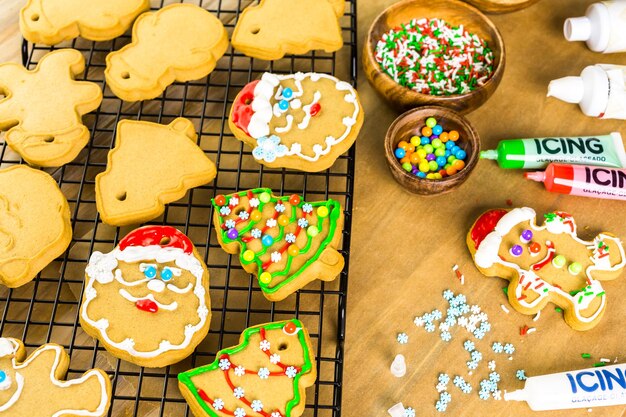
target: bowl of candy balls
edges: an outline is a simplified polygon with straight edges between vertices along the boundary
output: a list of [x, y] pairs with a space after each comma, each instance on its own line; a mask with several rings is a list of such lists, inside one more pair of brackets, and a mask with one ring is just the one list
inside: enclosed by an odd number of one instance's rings
[[396, 109], [403, 111], [420, 106], [433, 105], [450, 108], [462, 114], [469, 113], [484, 104], [495, 91], [503, 76], [505, 65], [505, 52], [503, 39], [493, 22], [478, 9], [460, 0], [404, 0], [393, 4], [382, 12], [374, 21], [370, 27], [363, 51], [363, 67], [370, 84]]
[[385, 138], [385, 154], [388, 165], [395, 180], [410, 192], [421, 195], [435, 195], [449, 192], [465, 182], [475, 167], [479, 158], [480, 148], [479, 136], [468, 120], [458, 113], [450, 109], [434, 106], [427, 106], [411, 110], [398, 117], [389, 128]]

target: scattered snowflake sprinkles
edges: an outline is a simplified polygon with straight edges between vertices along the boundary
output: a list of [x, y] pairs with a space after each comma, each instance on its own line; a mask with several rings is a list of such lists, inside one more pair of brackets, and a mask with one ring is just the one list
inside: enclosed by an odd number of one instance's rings
[[403, 344], [407, 344], [409, 339], [408, 335], [405, 333], [400, 333], [397, 335], [397, 339], [398, 343]]
[[384, 34], [376, 46], [375, 58], [382, 70], [400, 85], [424, 94], [439, 95], [465, 94], [485, 84], [494, 72], [494, 55], [486, 42], [475, 34], [470, 33], [462, 26], [453, 26], [440, 19], [419, 19], [415, 19]]

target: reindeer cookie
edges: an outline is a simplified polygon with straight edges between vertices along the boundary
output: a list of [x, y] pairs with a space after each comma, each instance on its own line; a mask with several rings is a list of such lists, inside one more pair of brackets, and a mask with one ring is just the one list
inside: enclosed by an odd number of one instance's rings
[[265, 297], [272, 301], [279, 301], [316, 279], [327, 281], [334, 280], [344, 267], [344, 258], [337, 250], [341, 239], [343, 226], [343, 212], [339, 202], [332, 200], [310, 203], [306, 202], [298, 195], [275, 197], [270, 189], [261, 188], [241, 192], [227, 196], [219, 195], [213, 199], [214, 213], [214, 223], [219, 243], [225, 251], [231, 254], [240, 253], [240, 260], [243, 267], [248, 273], [257, 273], [259, 284]]
[[88, 334], [98, 339], [111, 354], [119, 358], [144, 367], [162, 367], [173, 364], [187, 357], [207, 335], [210, 322], [209, 276], [206, 267], [189, 238], [175, 228], [167, 226], [145, 226], [128, 234], [111, 253], [93, 252], [86, 270], [86, 282], [80, 312], [80, 324]]
[[71, 241], [72, 233], [70, 218], [70, 210], [66, 199], [52, 177], [43, 171], [36, 170], [24, 165], [17, 165], [0, 171], [0, 282], [8, 287], [15, 288], [30, 282], [45, 267], [66, 250]]
[[195, 416], [228, 417], [260, 416], [267, 417], [298, 417], [303, 413], [305, 406], [305, 389], [314, 384], [316, 377], [316, 368], [314, 355], [308, 333], [299, 320], [294, 320], [270, 323], [246, 329], [241, 336], [239, 345], [219, 351], [213, 363], [182, 373], [178, 375], [180, 390]]
[[288, 54], [304, 54], [312, 50], [323, 50], [327, 52], [335, 52], [342, 48], [343, 42], [339, 17], [343, 14], [344, 2], [339, 0], [261, 0], [260, 4], [255, 6], [248, 6], [242, 13], [237, 23], [231, 40], [234, 48], [251, 57], [266, 60], [277, 60]]
[[97, 84], [84, 81], [76, 81], [75, 77], [84, 72], [84, 58], [80, 52], [72, 49], [61, 49], [49, 53], [43, 56], [34, 70], [30, 71], [19, 65], [11, 63], [0, 64], [0, 93], [7, 96], [0, 100], [0, 130], [6, 130], [5, 140], [9, 146], [30, 164], [45, 167], [58, 167], [72, 161], [89, 141], [89, 131], [82, 123], [81, 116], [98, 108], [102, 100], [102, 92]]
[[27, 4], [21, 9], [19, 22], [21, 31], [25, 39], [31, 42], [53, 45], [82, 36], [86, 39], [96, 41], [106, 41], [120, 36], [129, 29], [132, 23], [138, 15], [150, 8], [150, 0], [28, 0]]
[[26, 351], [21, 341], [11, 338], [0, 338], [0, 416], [15, 417], [68, 417], [72, 416], [91, 417], [102, 417], [106, 415], [111, 402], [111, 383], [106, 373], [99, 369], [91, 369], [79, 378], [63, 381], [69, 367], [70, 358], [61, 346], [54, 344], [44, 344], [26, 358]]
[[163, 125], [142, 121], [123, 120], [118, 123], [115, 147], [109, 154], [106, 171], [96, 176], [96, 202], [97, 208], [104, 222], [111, 225], [120, 226], [145, 222], [161, 215], [164, 211], [166, 204], [182, 198], [189, 189], [205, 184], [213, 180], [217, 172], [215, 165], [196, 144], [197, 137], [193, 124], [186, 118], [177, 118], [168, 125]]
[[626, 256], [621, 241], [609, 233], [602, 232], [591, 241], [584, 241], [577, 236], [576, 225], [571, 215], [563, 212], [546, 214], [543, 226], [537, 226], [535, 211], [529, 208], [517, 208], [512, 210], [491, 210], [478, 217], [467, 236], [467, 243], [478, 269], [487, 276], [498, 276], [509, 280], [508, 297], [511, 304], [516, 310], [524, 314], [536, 314], [551, 301], [563, 309], [565, 321], [575, 330], [587, 330], [598, 324], [606, 307], [607, 297], [600, 281], [614, 279], [620, 275], [626, 263]]
[[316, 73], [298, 73], [290, 75], [277, 75], [265, 72], [262, 78], [247, 85], [236, 97], [230, 113], [229, 124], [231, 130], [237, 138], [253, 148], [253, 156], [261, 164], [274, 168], [284, 167], [311, 172], [321, 171], [332, 166], [336, 159], [350, 148], [358, 136], [364, 117], [356, 90], [349, 84], [329, 75]]
[[126, 101], [138, 101], [152, 99], [162, 94], [166, 87], [176, 81], [182, 82], [200, 79], [213, 71], [218, 61], [228, 49], [228, 35], [221, 21], [206, 10], [193, 4], [171, 4], [156, 12], [144, 13], [134, 23], [132, 33], [132, 42], [121, 49], [107, 55], [105, 74], [107, 83], [115, 95]]

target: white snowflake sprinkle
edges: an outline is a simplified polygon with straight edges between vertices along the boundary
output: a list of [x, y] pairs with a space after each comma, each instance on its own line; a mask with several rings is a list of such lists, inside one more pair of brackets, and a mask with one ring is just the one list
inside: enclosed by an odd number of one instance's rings
[[224, 358], [219, 360], [219, 368], [224, 371], [229, 370], [231, 366], [231, 364], [229, 360]]
[[297, 223], [301, 228], [305, 228], [308, 227], [309, 223], [305, 218], [302, 218], [298, 219]]
[[272, 364], [277, 364], [279, 363], [281, 359], [280, 355], [276, 354], [272, 354], [269, 359]]
[[236, 196], [232, 196], [229, 201], [229, 205], [234, 207], [238, 205], [239, 203], [239, 198]]
[[260, 349], [265, 352], [270, 350], [271, 346], [270, 342], [267, 340], [265, 339], [260, 342]]
[[239, 365], [234, 370], [235, 375], [239, 377], [244, 376], [246, 372], [244, 367]]
[[241, 211], [239, 214], [239, 218], [243, 220], [247, 220], [249, 217], [249, 213], [246, 211]]
[[223, 216], [229, 215], [231, 212], [231, 211], [230, 207], [226, 206], [222, 206], [220, 209], [220, 214]]
[[403, 344], [407, 344], [409, 339], [408, 335], [405, 333], [400, 333], [397, 335], [397, 339], [398, 343]]
[[285, 241], [289, 243], [294, 243], [296, 241], [296, 237], [295, 234], [291, 233], [287, 233], [285, 237]]
[[242, 408], [237, 408], [234, 412], [234, 416], [237, 417], [245, 417], [246, 415], [246, 413], [244, 409]]
[[224, 401], [222, 400], [223, 399], [217, 398], [213, 401], [213, 408], [218, 411], [222, 410], [224, 407]]
[[272, 218], [271, 218], [266, 221], [266, 226], [270, 228], [274, 227], [278, 224], [277, 223], [276, 219]]
[[280, 252], [276, 251], [270, 255], [271, 262], [277, 263], [280, 262], [282, 258], [282, 254]]
[[425, 322], [423, 318], [421, 317], [415, 317], [414, 321], [413, 321], [416, 326], [421, 327], [423, 326]]
[[302, 207], [303, 212], [308, 214], [312, 212], [313, 211], [313, 207], [312, 204], [308, 203], [304, 203]]
[[285, 205], [281, 203], [277, 203], [275, 206], [275, 211], [279, 213], [281, 213], [285, 211]]
[[262, 234], [262, 232], [261, 230], [257, 228], [254, 228], [250, 230], [250, 233], [253, 238], [261, 238]]
[[260, 203], [260, 202], [258, 198], [251, 198], [249, 201], [249, 205], [254, 208], [258, 207]]
[[260, 379], [268, 379], [270, 374], [270, 372], [268, 368], [263, 367], [258, 370], [258, 375]]
[[251, 404], [251, 406], [252, 410], [258, 413], [262, 411], [263, 411], [263, 405], [261, 401], [259, 400], [253, 400]]
[[287, 377], [291, 378], [295, 378], [295, 377], [297, 374], [297, 370], [295, 367], [291, 366], [290, 366], [286, 368], [285, 373]]
[[234, 220], [230, 219], [224, 223], [227, 229], [231, 229], [235, 227], [236, 226], [236, 222]]
[[235, 397], [238, 399], [243, 398], [245, 394], [244, 389], [240, 387], [236, 387], [233, 392]]

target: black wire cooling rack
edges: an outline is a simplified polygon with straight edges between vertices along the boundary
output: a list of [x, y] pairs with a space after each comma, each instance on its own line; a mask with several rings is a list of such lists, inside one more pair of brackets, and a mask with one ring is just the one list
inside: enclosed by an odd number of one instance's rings
[[[2, 336], [22, 339], [30, 351], [44, 343], [53, 342], [64, 346], [71, 356], [68, 378], [74, 378], [93, 367], [104, 369], [112, 379], [114, 397], [108, 416], [187, 416], [191, 414], [177, 387], [177, 373], [212, 361], [219, 349], [237, 344], [239, 335], [244, 328], [266, 322], [297, 317], [309, 328], [317, 359], [318, 380], [308, 391], [305, 416], [340, 416], [341, 400], [352, 205], [355, 147], [339, 158], [331, 169], [318, 174], [265, 168], [256, 163], [249, 150], [229, 133], [227, 119], [230, 106], [239, 90], [266, 71], [285, 73], [316, 71], [331, 74], [356, 85], [356, 0], [346, 1], [346, 12], [341, 20], [345, 44], [342, 50], [333, 54], [315, 52], [271, 62], [250, 59], [230, 49], [207, 78], [198, 81], [171, 85], [158, 99], [137, 103], [126, 103], [115, 97], [104, 82], [105, 55], [130, 42], [129, 33], [112, 41], [97, 43], [79, 39], [52, 48], [24, 42], [22, 50], [24, 65], [32, 70], [43, 54], [61, 47], [72, 47], [82, 52], [87, 60], [83, 79], [97, 83], [103, 88], [104, 98], [101, 108], [83, 118], [91, 133], [90, 143], [72, 163], [51, 172], [70, 203], [74, 236], [67, 252], [46, 268], [33, 282], [16, 289], [0, 288], [0, 332]], [[93, 339], [84, 333], [79, 324], [79, 304], [84, 282], [84, 268], [93, 250], [108, 252], [133, 228], [115, 228], [102, 224], [95, 209], [94, 177], [105, 169], [107, 152], [113, 147], [116, 123], [122, 118], [167, 123], [179, 116], [192, 120], [199, 135], [198, 144], [218, 166], [218, 175], [211, 184], [191, 190], [183, 199], [168, 206], [163, 216], [149, 223], [172, 225], [184, 231], [203, 255], [210, 272], [210, 290], [213, 316], [209, 335], [192, 356], [178, 364], [161, 369], [144, 369], [112, 357]], [[338, 279], [330, 283], [317, 281], [279, 303], [270, 303], [262, 295], [255, 277], [243, 271], [236, 256], [227, 255], [219, 246], [211, 223], [212, 211], [210, 200], [213, 196], [261, 186], [273, 188], [276, 194], [300, 193], [306, 200], [337, 199], [346, 208], [342, 253], [346, 259], [346, 266]], [[241, 10], [256, 2], [241, 0], [190, 0], [218, 16], [231, 34]], [[0, 135], [0, 168], [23, 162], [8, 147]], [[161, 0], [156, 9], [170, 2]]]

